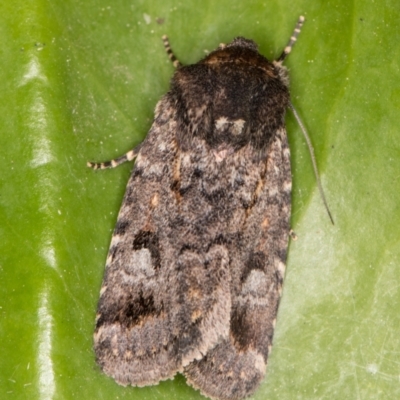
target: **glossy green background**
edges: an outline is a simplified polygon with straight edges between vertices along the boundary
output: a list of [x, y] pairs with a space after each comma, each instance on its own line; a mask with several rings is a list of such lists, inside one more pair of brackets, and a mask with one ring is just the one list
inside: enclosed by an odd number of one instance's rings
[[292, 224], [299, 238], [290, 245], [287, 275], [267, 377], [254, 399], [392, 399], [400, 397], [400, 245], [399, 179], [400, 175], [399, 116], [400, 9], [397, 2], [335, 1], [137, 1], [72, 0], [62, 1], [19, 0], [0, 4], [1, 69], [0, 78], [0, 398], [27, 399], [198, 399], [202, 397], [186, 385], [183, 377], [148, 388], [122, 388], [101, 373], [94, 361], [92, 335], [96, 304], [109, 242], [131, 166], [97, 173], [86, 168], [86, 160], [106, 160], [124, 153], [142, 140], [150, 126], [156, 101], [167, 89], [173, 70], [165, 55], [160, 38], [166, 32], [177, 55], [185, 63], [193, 63], [219, 44], [239, 35], [254, 39], [266, 57], [277, 57], [285, 44], [300, 13], [308, 18], [298, 41], [286, 64], [290, 68], [292, 98], [312, 137], [323, 183], [336, 224], [332, 227], [318, 195], [305, 143], [291, 115], [286, 118], [292, 152], [294, 185]]

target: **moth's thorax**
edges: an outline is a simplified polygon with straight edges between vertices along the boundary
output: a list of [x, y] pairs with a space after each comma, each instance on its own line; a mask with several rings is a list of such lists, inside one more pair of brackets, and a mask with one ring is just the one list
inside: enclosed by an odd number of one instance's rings
[[203, 137], [210, 146], [217, 149], [227, 147], [234, 149], [238, 149], [249, 143], [261, 150], [266, 149], [274, 132], [283, 126], [284, 115], [289, 102], [289, 94], [286, 80], [282, 78], [283, 68], [270, 62], [258, 52], [255, 43], [243, 38], [237, 38], [225, 47], [220, 47], [196, 64], [179, 68], [173, 77], [171, 92], [179, 103], [178, 118], [186, 128], [179, 131], [184, 132], [189, 127], [191, 135], [185, 137], [181, 134], [180, 140], [187, 142], [192, 135]]

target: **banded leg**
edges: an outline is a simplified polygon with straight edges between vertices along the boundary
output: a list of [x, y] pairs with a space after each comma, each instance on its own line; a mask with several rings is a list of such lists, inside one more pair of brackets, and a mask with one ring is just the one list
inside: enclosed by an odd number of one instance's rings
[[165, 50], [174, 67], [177, 68], [181, 66], [182, 65], [175, 55], [174, 54], [171, 48], [167, 35], [164, 35], [162, 38], [164, 44]]
[[87, 166], [96, 170], [97, 169], [101, 169], [114, 168], [120, 165], [125, 162], [130, 161], [137, 157], [141, 147], [141, 144], [140, 144], [125, 154], [115, 159], [108, 161], [100, 163], [87, 162]]
[[[129, 151], [125, 154], [115, 159], [101, 163], [87, 162], [87, 167], [95, 169], [103, 169], [114, 168], [128, 161], [130, 161], [137, 157], [141, 147], [140, 144], [133, 149]], [[162, 38], [166, 52], [169, 58], [173, 64], [176, 69], [182, 65], [174, 54], [171, 48], [168, 37], [165, 34]]]

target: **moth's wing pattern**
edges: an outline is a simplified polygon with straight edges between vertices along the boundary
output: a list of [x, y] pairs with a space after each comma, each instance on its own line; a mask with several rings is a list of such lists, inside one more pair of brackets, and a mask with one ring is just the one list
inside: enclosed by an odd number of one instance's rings
[[[176, 141], [176, 121], [173, 103], [168, 94], [158, 104], [153, 125], [147, 137], [143, 143], [128, 185], [110, 247], [98, 309], [94, 339], [97, 361], [103, 370], [120, 384], [142, 386], [156, 384], [161, 380], [171, 378], [186, 365], [196, 359], [200, 359], [224, 337], [228, 335], [230, 312], [230, 293], [228, 263], [228, 256], [226, 248], [216, 245], [199, 254], [191, 244], [198, 240], [196, 229], [201, 228], [193, 223], [193, 215], [198, 206], [191, 190], [182, 187], [181, 164], [190, 163], [190, 155], [181, 153]], [[207, 269], [220, 272], [216, 274], [208, 274]], [[198, 148], [199, 153], [204, 153], [204, 148]]]
[[168, 299], [168, 291], [160, 289], [166, 287], [165, 276], [165, 267], [167, 260], [161, 258], [162, 240], [157, 224], [159, 220], [165, 218], [164, 211], [156, 207], [159, 200], [171, 205], [171, 193], [163, 190], [163, 182], [171, 179], [172, 168], [177, 151], [173, 139], [166, 127], [173, 129], [171, 110], [160, 107], [160, 111], [155, 120], [136, 160], [135, 166], [129, 181], [109, 250], [97, 313], [94, 339], [97, 361], [103, 370], [120, 384], [147, 385], [156, 383], [162, 379], [172, 378], [181, 367], [178, 353], [178, 342], [171, 336], [170, 321], [164, 306]]
[[[266, 172], [259, 177], [251, 206], [244, 210], [244, 221], [235, 221], [236, 229], [243, 229], [234, 236], [238, 239], [228, 245], [229, 251], [231, 283], [231, 301], [232, 305], [229, 335], [207, 354], [203, 359], [195, 361], [185, 368], [184, 372], [189, 383], [210, 398], [233, 400], [249, 396], [256, 390], [265, 373], [267, 358], [271, 347], [276, 315], [278, 307], [284, 275], [289, 228], [291, 183], [290, 158], [285, 128], [278, 130], [267, 152]], [[261, 167], [257, 169], [247, 168], [247, 171], [262, 171]]]

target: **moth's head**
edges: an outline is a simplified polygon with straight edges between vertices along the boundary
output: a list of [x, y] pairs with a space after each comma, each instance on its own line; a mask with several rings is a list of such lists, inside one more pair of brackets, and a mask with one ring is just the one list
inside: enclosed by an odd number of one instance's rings
[[253, 40], [247, 39], [243, 37], [236, 37], [228, 44], [220, 44], [220, 49], [222, 45], [223, 46], [222, 48], [238, 47], [245, 48], [252, 50], [258, 53], [258, 46]]
[[240, 65], [244, 67], [249, 66], [257, 67], [269, 72], [270, 73], [274, 66], [263, 56], [259, 53], [257, 44], [252, 40], [247, 39], [243, 37], [237, 37], [227, 44], [221, 44], [200, 62], [212, 66], [218, 67], [216, 66], [230, 65], [239, 67]]

